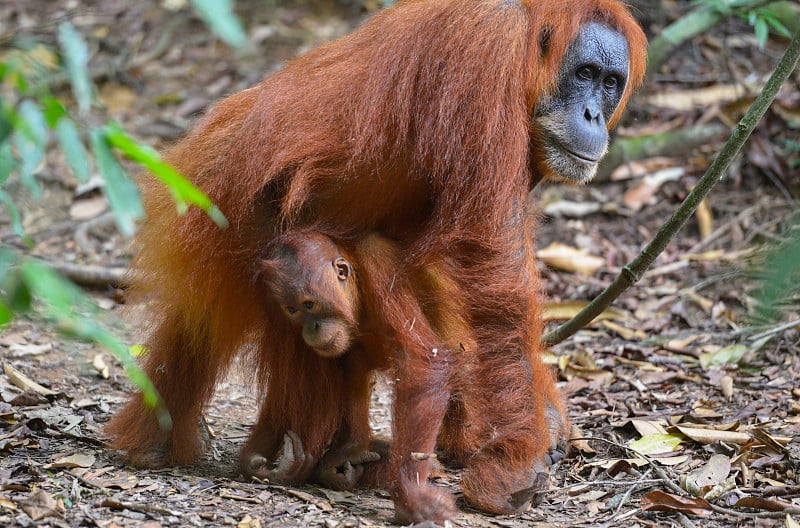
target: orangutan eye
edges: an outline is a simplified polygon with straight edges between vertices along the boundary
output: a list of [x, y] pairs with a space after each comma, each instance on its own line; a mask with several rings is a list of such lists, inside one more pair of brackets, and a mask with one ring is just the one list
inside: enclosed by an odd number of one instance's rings
[[303, 306], [306, 310], [310, 310], [314, 308], [315, 304], [313, 301], [305, 301], [303, 302]]
[[286, 310], [289, 314], [295, 314], [298, 310], [296, 307], [292, 306], [288, 306], [287, 305]]

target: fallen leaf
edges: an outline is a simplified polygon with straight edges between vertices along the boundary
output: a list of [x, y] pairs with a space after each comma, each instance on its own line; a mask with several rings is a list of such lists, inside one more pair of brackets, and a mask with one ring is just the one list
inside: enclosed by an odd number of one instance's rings
[[707, 489], [723, 482], [728, 476], [731, 470], [731, 461], [727, 456], [720, 454], [715, 454], [702, 466], [681, 477], [681, 483], [682, 487], [694, 496], [700, 496], [705, 493]]
[[48, 469], [65, 468], [90, 468], [95, 462], [95, 456], [88, 454], [81, 454], [77, 453], [66, 457], [63, 457], [50, 464], [49, 464], [44, 467]]
[[97, 217], [108, 208], [108, 203], [104, 195], [99, 195], [86, 198], [75, 200], [70, 207], [69, 212], [70, 217], [75, 220], [82, 221]]
[[637, 178], [641, 178], [665, 168], [673, 167], [682, 164], [681, 161], [669, 158], [661, 157], [653, 157], [640, 160], [632, 160], [623, 164], [618, 167], [611, 173], [610, 180], [615, 181]]
[[124, 85], [113, 83], [105, 83], [100, 87], [99, 94], [99, 98], [106, 107], [109, 114], [115, 114], [130, 111], [136, 103], [137, 95], [134, 90]]
[[7, 357], [16, 358], [39, 355], [53, 351], [52, 350], [52, 343], [42, 344], [36, 344], [20, 343], [10, 345], [8, 350]]
[[612, 331], [627, 341], [639, 341], [647, 339], [648, 335], [644, 331], [631, 329], [607, 320], [602, 322], [602, 325], [606, 328]]
[[594, 202], [576, 202], [564, 200], [560, 200], [548, 204], [544, 207], [543, 211], [545, 215], [557, 217], [580, 218], [601, 210], [601, 204]]
[[698, 232], [699, 230], [701, 240], [706, 240], [713, 230], [713, 215], [706, 199], [704, 199], [698, 206], [695, 212], [695, 216], [698, 223]]
[[791, 503], [785, 502], [774, 499], [767, 499], [759, 497], [751, 497], [744, 497], [738, 500], [735, 505], [736, 507], [749, 508], [771, 511], [784, 511], [795, 506]]
[[24, 374], [7, 363], [3, 364], [3, 370], [13, 384], [24, 391], [33, 391], [45, 396], [53, 396], [58, 394], [58, 393], [39, 384], [29, 378]]
[[734, 344], [723, 347], [716, 351], [702, 354], [699, 358], [700, 363], [703, 368], [707, 368], [711, 366], [717, 366], [722, 365], [735, 364], [739, 362], [748, 350], [748, 346], [741, 344]]
[[726, 375], [721, 378], [720, 384], [720, 388], [723, 394], [728, 401], [732, 400], [734, 389], [733, 383], [733, 379], [730, 375]]
[[630, 423], [642, 437], [654, 435], [668, 435], [667, 431], [660, 422], [632, 419], [631, 418]]
[[46, 397], [34, 391], [26, 391], [16, 396], [8, 402], [13, 406], [22, 407], [27, 407], [49, 403]]
[[752, 440], [752, 436], [746, 433], [735, 431], [727, 431], [689, 427], [678, 425], [674, 427], [688, 438], [703, 444], [712, 444], [716, 442], [728, 442], [742, 445], [747, 443]]
[[630, 442], [629, 447], [637, 452], [645, 455], [649, 455], [671, 453], [675, 451], [683, 440], [680, 436], [669, 434], [651, 434]]
[[[733, 101], [747, 95], [747, 88], [738, 84], [715, 84], [709, 87], [689, 90], [670, 90], [666, 92], [661, 92], [645, 98], [647, 103], [658, 107], [667, 108], [679, 111], [685, 111]], [[756, 94], [761, 90], [757, 87], [753, 87]]]
[[640, 506], [643, 511], [658, 511], [677, 512], [700, 516], [706, 516], [710, 514], [712, 508], [710, 504], [703, 499], [697, 498], [692, 498], [669, 494], [659, 490], [654, 490], [645, 494], [641, 499]]
[[684, 175], [685, 171], [684, 167], [672, 167], [660, 170], [642, 179], [638, 185], [627, 190], [624, 194], [622, 200], [624, 205], [634, 211], [638, 211], [646, 205], [655, 203], [655, 195], [662, 185], [667, 182], [677, 180]]
[[55, 499], [52, 498], [49, 494], [42, 490], [38, 490], [29, 497], [20, 502], [20, 507], [34, 522], [47, 517], [63, 517], [63, 511]]
[[110, 375], [109, 367], [105, 362], [103, 354], [95, 354], [92, 364], [93, 368], [96, 370], [100, 377], [104, 379], [108, 379]]
[[[590, 303], [587, 301], [569, 301], [557, 303], [544, 303], [542, 309], [542, 317], [544, 321], [565, 320], [570, 319], [576, 315]], [[616, 308], [610, 307], [599, 314], [592, 322], [608, 320], [623, 320], [628, 318], [628, 314], [623, 311]]]
[[558, 243], [553, 243], [548, 246], [538, 251], [537, 256], [540, 260], [549, 266], [559, 270], [577, 273], [583, 275], [591, 275], [606, 264], [603, 258], [591, 255], [584, 250]]

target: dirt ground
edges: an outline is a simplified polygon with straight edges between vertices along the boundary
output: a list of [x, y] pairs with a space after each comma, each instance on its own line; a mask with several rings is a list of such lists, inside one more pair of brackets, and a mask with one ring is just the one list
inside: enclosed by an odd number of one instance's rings
[[[797, 211], [800, 113], [797, 72], [731, 171], [643, 279], [621, 297], [607, 317], [546, 353], [557, 369], [576, 435], [573, 454], [552, 471], [551, 485], [534, 508], [517, 516], [485, 516], [459, 500], [461, 514], [452, 526], [661, 527], [798, 526], [800, 515], [787, 516], [787, 508], [800, 509], [800, 315], [795, 298], [786, 306], [785, 319], [754, 330], [749, 319], [755, 266], [763, 259], [762, 245], [779, 240]], [[256, 390], [239, 371], [221, 384], [206, 416], [213, 448], [194, 466], [143, 472], [126, 466], [104, 445], [103, 425], [131, 391], [120, 364], [101, 349], [66, 339], [40, 321], [22, 319], [1, 330], [0, 344], [0, 526], [147, 526], [286, 526], [363, 527], [392, 525], [393, 507], [385, 490], [338, 492], [310, 485], [294, 488], [244, 482], [238, 472], [236, 458], [257, 413]], [[295, 54], [348, 31], [356, 23], [322, 2], [294, 3], [238, 2], [254, 49], [236, 53], [209, 38], [206, 28], [186, 11], [169, 12], [156, 2], [28, 0], [0, 3], [0, 35], [11, 34], [55, 46], [53, 22], [67, 17], [88, 37], [93, 53], [91, 68], [104, 111], [144, 143], [160, 148], [179, 137], [215, 99], [253, 84]], [[631, 164], [650, 177], [616, 175], [582, 188], [542, 185], [533, 192], [532, 200], [543, 212], [537, 243], [546, 290], [548, 320], [571, 316], [577, 304], [598, 294], [652, 237], [703, 172], [726, 138], [724, 134], [686, 154]], [[747, 23], [728, 22], [680, 49], [635, 100], [619, 136], [669, 131], [708, 121], [732, 125], [752, 99], [752, 91], [730, 96], [730, 87], [757, 86], [778, 59], [787, 41], [773, 38], [762, 53]], [[23, 190], [16, 195], [35, 248], [27, 250], [0, 216], [1, 243], [57, 263], [123, 268], [129, 260], [127, 242], [99, 217], [108, 207], [96, 186], [78, 190], [59, 153], [52, 151], [39, 171], [45, 195], [33, 202]], [[122, 292], [108, 285], [90, 290], [102, 309], [100, 318], [129, 342], [139, 339], [134, 325], [123, 324]], [[373, 417], [377, 431], [388, 433], [391, 390], [383, 381], [374, 394]], [[689, 497], [692, 482], [711, 484], [713, 511]], [[443, 468], [434, 480], [458, 495], [459, 472]], [[552, 254], [564, 250], [578, 269], [565, 269]], [[684, 104], [692, 93], [716, 98]], [[658, 106], [655, 97], [670, 94], [671, 104]], [[667, 442], [668, 449], [651, 449], [654, 441]], [[638, 459], [631, 449], [654, 454]]]

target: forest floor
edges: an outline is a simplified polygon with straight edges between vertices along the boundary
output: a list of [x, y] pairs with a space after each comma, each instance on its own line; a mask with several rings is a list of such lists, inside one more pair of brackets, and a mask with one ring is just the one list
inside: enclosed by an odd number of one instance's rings
[[[606, 318], [549, 351], [546, 358], [559, 368], [560, 385], [577, 433], [572, 455], [553, 471], [550, 488], [528, 512], [514, 516], [485, 516], [470, 508], [458, 494], [459, 472], [443, 468], [434, 479], [458, 496], [461, 513], [452, 526], [652, 527], [798, 526], [800, 515], [790, 519], [781, 510], [800, 507], [800, 315], [796, 298], [784, 320], [754, 330], [750, 318], [755, 265], [763, 259], [763, 245], [779, 239], [796, 211], [800, 190], [797, 149], [800, 123], [800, 74], [794, 72], [791, 89], [784, 89], [732, 170], [642, 280], [623, 295]], [[213, 448], [194, 466], [143, 472], [126, 466], [106, 446], [103, 425], [132, 392], [119, 363], [101, 349], [66, 339], [41, 321], [20, 319], [3, 329], [0, 339], [0, 526], [145, 526], [303, 526], [346, 527], [391, 525], [393, 509], [386, 491], [335, 492], [311, 485], [294, 488], [244, 482], [237, 471], [237, 454], [257, 413], [256, 391], [239, 372], [221, 384], [207, 414]], [[262, 2], [239, 2], [255, 51], [236, 53], [211, 38], [202, 24], [183, 11], [172, 14], [155, 2], [28, 0], [0, 4], [0, 33], [29, 38], [51, 50], [55, 44], [54, 21], [69, 17], [94, 48], [91, 68], [105, 112], [141, 141], [160, 149], [181, 135], [214, 100], [253, 84], [295, 54], [349, 31], [355, 19], [308, 7], [284, 7]], [[630, 164], [636, 173], [615, 175], [581, 188], [542, 184], [531, 198], [543, 212], [537, 242], [550, 319], [572, 315], [579, 302], [596, 296], [656, 232], [704, 171], [726, 138], [725, 134], [685, 154]], [[628, 136], [676, 130], [704, 121], [733, 125], [757, 92], [739, 89], [761, 84], [787, 43], [776, 39], [759, 52], [751, 28], [743, 22], [726, 23], [681, 48], [639, 94], [619, 135]], [[52, 151], [39, 171], [45, 195], [35, 202], [23, 191], [17, 194], [26, 229], [37, 245], [30, 251], [13, 234], [6, 220], [0, 220], [1, 243], [61, 265], [119, 267], [129, 262], [128, 243], [105, 222], [92, 222], [108, 208], [97, 186], [78, 189], [60, 154]], [[90, 290], [102, 309], [100, 318], [129, 342], [137, 342], [136, 326], [119, 323], [124, 293], [109, 286]], [[374, 396], [375, 427], [386, 433], [391, 396], [384, 382]], [[710, 500], [716, 512], [686, 491], [693, 484], [714, 486]], [[566, 268], [552, 253], [568, 252]], [[654, 454], [638, 458], [632, 450]]]

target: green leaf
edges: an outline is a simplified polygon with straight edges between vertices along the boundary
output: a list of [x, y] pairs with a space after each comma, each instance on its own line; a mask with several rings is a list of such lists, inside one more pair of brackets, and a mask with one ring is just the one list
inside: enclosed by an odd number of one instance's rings
[[781, 307], [788, 304], [791, 308], [793, 295], [800, 291], [800, 269], [797, 264], [800, 260], [800, 218], [798, 218], [793, 229], [788, 232], [786, 240], [777, 247], [765, 253], [763, 261], [768, 264], [764, 266], [755, 295], [757, 302], [754, 318], [757, 323], [773, 323], [781, 317], [782, 312]]
[[785, 26], [775, 13], [769, 10], [765, 10], [761, 12], [761, 15], [764, 19], [769, 25], [774, 30], [783, 37], [787, 38], [791, 38], [792, 35], [790, 30]]
[[25, 100], [19, 105], [18, 114], [24, 126], [18, 127], [12, 139], [16, 147], [20, 161], [19, 170], [20, 179], [28, 188], [34, 198], [38, 199], [41, 194], [41, 189], [34, 177], [35, 170], [44, 157], [47, 140], [48, 129], [45, 118], [40, 108], [33, 101]]
[[170, 165], [163, 161], [156, 151], [149, 147], [138, 143], [127, 135], [118, 125], [112, 123], [105, 127], [106, 136], [110, 144], [119, 149], [125, 156], [141, 165], [162, 181], [169, 188], [180, 212], [185, 212], [187, 202], [196, 205], [206, 212], [215, 223], [222, 228], [229, 226], [227, 220], [220, 210], [213, 204], [210, 198]]
[[769, 27], [766, 20], [761, 17], [757, 17], [755, 21], [754, 29], [758, 44], [759, 49], [763, 49], [768, 39], [769, 33]]
[[68, 164], [78, 179], [82, 183], [88, 181], [90, 174], [90, 162], [86, 152], [76, 124], [72, 120], [67, 117], [62, 117], [57, 123], [55, 127], [58, 137], [61, 146]]
[[14, 131], [16, 127], [15, 123], [19, 121], [18, 115], [14, 107], [4, 105], [2, 100], [0, 97], [0, 144], [4, 144]]
[[700, 365], [704, 368], [723, 365], [734, 364], [738, 363], [749, 349], [746, 345], [740, 344], [733, 344], [724, 347], [714, 352], [703, 353], [699, 358]]
[[92, 100], [92, 86], [87, 67], [89, 56], [88, 47], [82, 37], [69, 22], [65, 21], [58, 25], [58, 38], [64, 58], [65, 67], [71, 82], [73, 93], [77, 101], [80, 115], [85, 115], [90, 108]]
[[91, 147], [100, 171], [105, 181], [104, 191], [120, 232], [127, 237], [132, 236], [135, 231], [135, 224], [137, 220], [143, 217], [144, 213], [138, 189], [119, 163], [110, 148], [103, 129], [93, 129], [90, 133]]
[[33, 245], [33, 241], [25, 234], [24, 228], [21, 222], [21, 216], [10, 195], [0, 188], [0, 201], [6, 208], [11, 220], [12, 231], [18, 236], [22, 238], [25, 243], [30, 247]]
[[639, 453], [646, 455], [654, 455], [674, 452], [682, 441], [683, 437], [670, 434], [651, 434], [630, 442], [629, 447]]
[[50, 96], [40, 97], [40, 102], [43, 106], [43, 110], [47, 123], [50, 128], [54, 128], [55, 126], [61, 118], [66, 116], [67, 112], [61, 102]]
[[234, 3], [230, 0], [191, 0], [191, 4], [195, 10], [216, 35], [228, 44], [234, 47], [243, 47], [247, 42], [246, 36], [238, 19], [234, 13], [232, 8]]
[[0, 328], [12, 320], [13, 314], [9, 307], [4, 303], [0, 299]]
[[10, 144], [6, 143], [0, 143], [0, 186], [2, 186], [7, 180], [11, 172], [16, 165], [16, 162], [13, 157]]
[[6, 117], [5, 112], [0, 112], [0, 144], [4, 144], [13, 131], [13, 127], [11, 121]]

